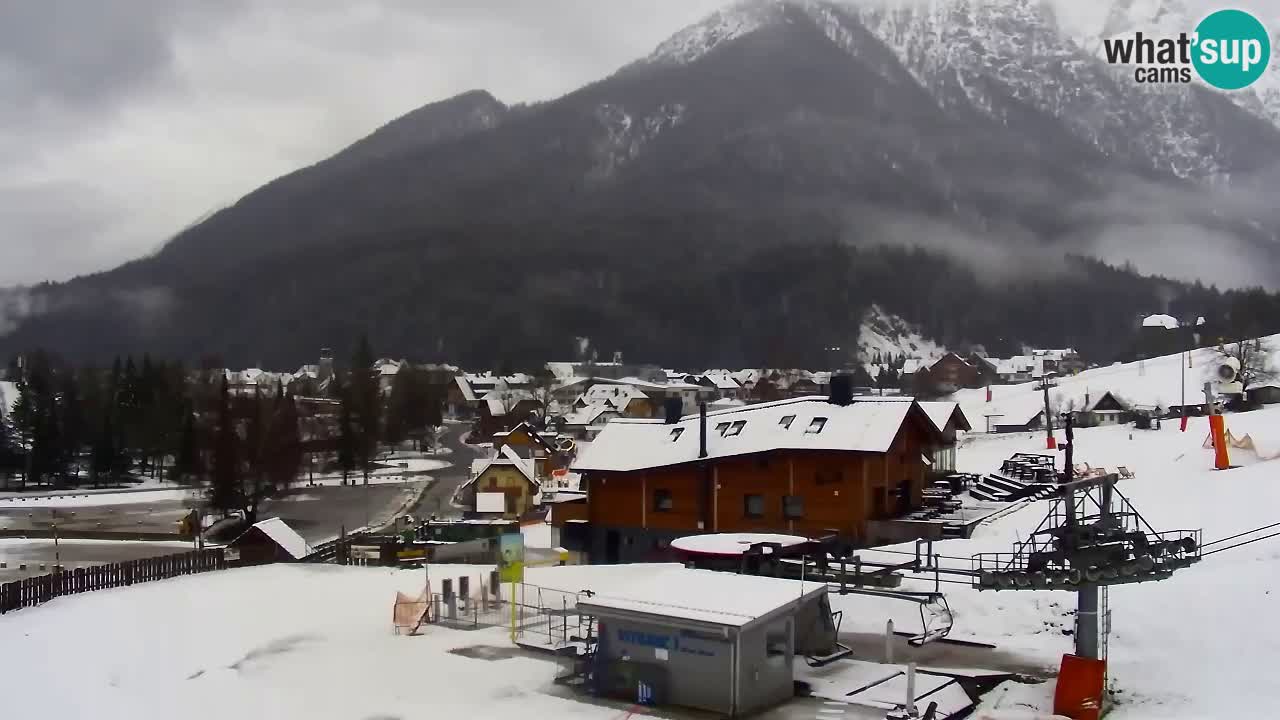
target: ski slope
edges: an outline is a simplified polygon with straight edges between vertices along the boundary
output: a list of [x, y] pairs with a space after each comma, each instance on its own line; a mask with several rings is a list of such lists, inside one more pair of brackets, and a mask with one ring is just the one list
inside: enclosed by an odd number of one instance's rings
[[[1060, 411], [1069, 407], [1079, 411], [1087, 407], [1086, 396], [1093, 402], [1108, 391], [1131, 405], [1159, 406], [1165, 408], [1182, 403], [1183, 373], [1185, 369], [1186, 403], [1203, 403], [1202, 383], [1210, 379], [1220, 357], [1214, 348], [1200, 348], [1191, 352], [1191, 367], [1184, 369], [1185, 355], [1164, 356], [1143, 361], [1089, 369], [1073, 376], [1058, 378], [1050, 393], [1050, 403]], [[1044, 408], [1043, 395], [1035, 382], [1014, 385], [999, 385], [991, 387], [992, 401], [986, 402], [986, 389], [961, 390], [951, 397], [960, 403], [975, 430], [985, 430], [987, 416], [1000, 416], [999, 423], [1022, 424]], [[1271, 367], [1280, 368], [1280, 334], [1261, 339], [1275, 349], [1271, 357]]]
[[[1271, 538], [1215, 554], [1161, 582], [1119, 586], [1111, 589], [1110, 680], [1117, 691], [1112, 720], [1180, 720], [1261, 716], [1258, 709], [1280, 705], [1280, 688], [1272, 679], [1271, 665], [1280, 654], [1280, 629], [1269, 621], [1280, 595], [1280, 538]], [[1227, 471], [1213, 471], [1213, 452], [1201, 446], [1209, 430], [1206, 418], [1192, 418], [1184, 434], [1171, 422], [1158, 431], [1141, 431], [1122, 426], [1079, 430], [1076, 434], [1076, 460], [1113, 470], [1122, 464], [1138, 476], [1117, 486], [1157, 530], [1203, 528], [1205, 543], [1280, 521], [1280, 461], [1260, 461]], [[1052, 670], [1072, 647], [1072, 638], [1062, 632], [1074, 627], [1075, 595], [1065, 591], [977, 591], [964, 585], [943, 585], [956, 619], [951, 637], [992, 642], [1024, 663]], [[1050, 507], [1049, 501], [1039, 501], [978, 529], [973, 538], [934, 544], [944, 566], [969, 568], [968, 558], [979, 552], [1006, 552], [1035, 529]], [[959, 470], [977, 472], [993, 470], [1013, 452], [1043, 452], [1043, 434], [969, 437], [957, 455]], [[1052, 707], [1052, 682], [1034, 686], [1010, 686], [1006, 704], [999, 704], [1004, 691], [986, 697], [986, 709], [1048, 712]], [[852, 620], [868, 631], [883, 628], [883, 614], [892, 615], [898, 628], [913, 631], [921, 624], [915, 609], [883, 602], [870, 613], [865, 602], [841, 598], [859, 608]], [[1227, 428], [1248, 427], [1256, 433], [1280, 434], [1280, 407], [1227, 416]], [[887, 560], [906, 557], [890, 552], [866, 551], [864, 558]], [[913, 579], [904, 584], [922, 589], [933, 584]], [[1274, 528], [1241, 538], [1246, 540], [1278, 531]], [[910, 551], [910, 544], [886, 550]], [[1036, 717], [1015, 714], [998, 717]]]

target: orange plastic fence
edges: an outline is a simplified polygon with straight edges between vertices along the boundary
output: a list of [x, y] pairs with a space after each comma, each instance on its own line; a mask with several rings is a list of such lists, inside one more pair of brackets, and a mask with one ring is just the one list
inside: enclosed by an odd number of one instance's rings
[[1056, 687], [1054, 702], [1054, 713], [1075, 720], [1098, 720], [1101, 713], [1103, 692], [1105, 687], [1106, 665], [1105, 660], [1095, 660], [1064, 653]]

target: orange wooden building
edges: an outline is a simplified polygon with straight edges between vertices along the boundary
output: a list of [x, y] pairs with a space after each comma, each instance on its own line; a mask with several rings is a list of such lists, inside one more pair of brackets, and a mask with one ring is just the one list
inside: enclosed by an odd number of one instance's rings
[[625, 562], [662, 557], [669, 540], [688, 534], [723, 532], [774, 532], [814, 537], [836, 534], [852, 547], [867, 538], [867, 521], [893, 518], [920, 506], [932, 448], [941, 441], [941, 433], [916, 401], [861, 398], [838, 404], [825, 397], [804, 397], [666, 420], [612, 420], [573, 465], [583, 475], [587, 492], [588, 550], [594, 562]]

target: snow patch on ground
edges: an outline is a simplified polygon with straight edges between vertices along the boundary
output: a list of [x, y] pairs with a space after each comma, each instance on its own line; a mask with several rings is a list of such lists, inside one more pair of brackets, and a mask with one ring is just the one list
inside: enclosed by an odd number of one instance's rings
[[95, 493], [72, 491], [65, 494], [32, 496], [14, 495], [0, 499], [0, 509], [23, 508], [62, 508], [85, 507], [178, 501], [199, 498], [195, 491], [184, 489], [152, 490], [117, 492], [99, 492]]

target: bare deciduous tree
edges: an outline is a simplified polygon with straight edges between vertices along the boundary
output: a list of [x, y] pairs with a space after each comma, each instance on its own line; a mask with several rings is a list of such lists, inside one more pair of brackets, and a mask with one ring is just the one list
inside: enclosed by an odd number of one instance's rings
[[1259, 339], [1241, 339], [1229, 344], [1219, 345], [1217, 352], [1222, 359], [1233, 358], [1240, 364], [1239, 381], [1246, 396], [1251, 387], [1280, 378], [1280, 374], [1272, 362], [1272, 357], [1277, 351], [1273, 344]]

